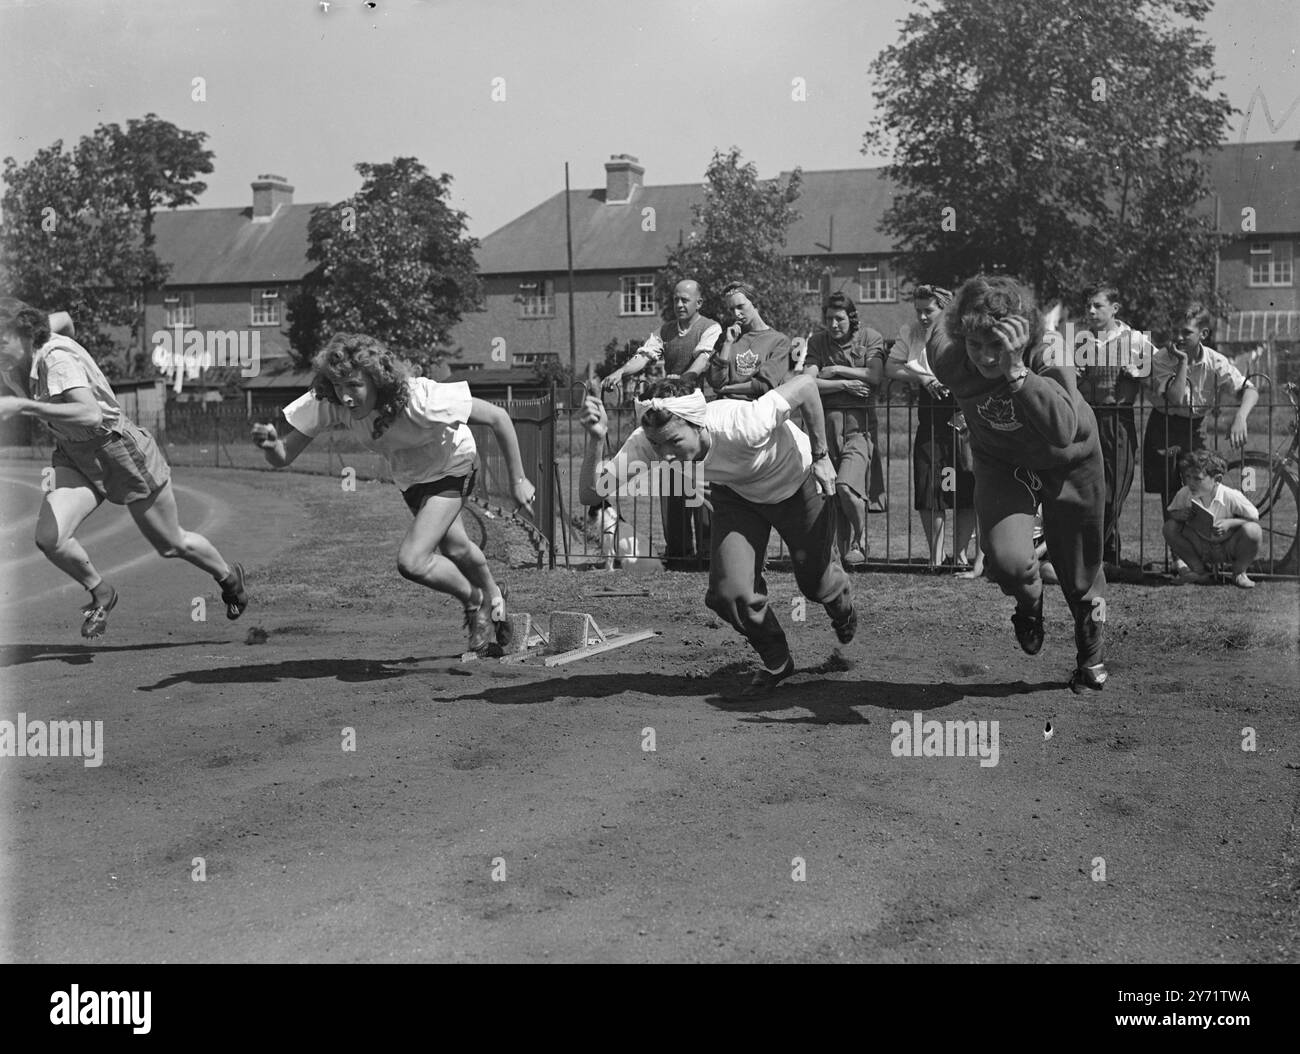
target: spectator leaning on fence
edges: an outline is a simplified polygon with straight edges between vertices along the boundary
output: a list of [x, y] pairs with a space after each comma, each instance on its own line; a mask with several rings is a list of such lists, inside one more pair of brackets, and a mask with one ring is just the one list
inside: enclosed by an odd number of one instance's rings
[[700, 314], [703, 299], [697, 281], [686, 279], [675, 285], [673, 297], [674, 320], [666, 323], [656, 332], [652, 333], [639, 350], [624, 364], [610, 373], [601, 384], [603, 389], [617, 388], [626, 379], [637, 375], [650, 364], [662, 362], [666, 377], [702, 374], [722, 332], [720, 323]]
[[[945, 508], [954, 508], [953, 547], [955, 564], [959, 567], [966, 561], [966, 551], [975, 535], [974, 474], [958, 459], [958, 437], [952, 423], [958, 411], [956, 401], [931, 370], [926, 343], [952, 299], [951, 291], [930, 285], [917, 285], [912, 298], [917, 321], [904, 324], [886, 362], [886, 375], [891, 379], [903, 380], [920, 386], [916, 435], [912, 448], [915, 508], [920, 515], [927, 542], [932, 567], [944, 563]], [[975, 561], [979, 566], [980, 556], [977, 541]]]
[[[1166, 516], [1171, 498], [1180, 487], [1178, 455], [1206, 448], [1205, 417], [1217, 404], [1235, 396], [1239, 405], [1231, 424], [1228, 439], [1231, 448], [1243, 449], [1247, 439], [1247, 419], [1258, 399], [1258, 391], [1225, 356], [1203, 344], [1211, 335], [1211, 315], [1200, 303], [1193, 303], [1177, 318], [1172, 345], [1155, 353], [1147, 386], [1153, 406], [1143, 438], [1143, 467], [1145, 491], [1161, 495], [1162, 518]], [[1181, 561], [1175, 562], [1175, 571], [1183, 569]]]
[[[666, 323], [622, 366], [610, 373], [601, 385], [603, 389], [620, 387], [627, 378], [636, 376], [648, 366], [661, 363], [667, 377], [685, 377], [697, 383], [723, 333], [718, 322], [700, 314], [702, 299], [699, 283], [686, 278], [675, 286], [673, 300], [674, 320]], [[665, 557], [669, 567], [689, 567], [708, 553], [708, 508], [703, 505], [689, 508], [685, 494], [689, 488], [685, 483], [680, 487], [668, 487], [668, 493], [659, 496], [665, 543]]]
[[754, 400], [780, 385], [792, 375], [793, 365], [791, 342], [788, 337], [767, 325], [761, 317], [753, 288], [743, 283], [733, 282], [723, 290], [723, 301], [731, 317], [721, 346], [709, 359], [707, 376], [710, 385], [719, 398]]
[[829, 453], [837, 472], [836, 491], [842, 515], [838, 517], [837, 537], [845, 564], [858, 565], [866, 561], [868, 475], [877, 457], [869, 403], [883, 379], [885, 352], [883, 336], [874, 329], [860, 326], [855, 305], [849, 297], [836, 292], [823, 304], [824, 329], [809, 340], [803, 373], [815, 378], [823, 406]]
[[1083, 290], [1090, 340], [1083, 348], [1072, 348], [1079, 370], [1078, 387], [1097, 418], [1105, 472], [1106, 499], [1103, 550], [1103, 560], [1107, 576], [1114, 579], [1120, 572], [1121, 545], [1118, 522], [1133, 481], [1138, 446], [1134, 403], [1140, 388], [1139, 366], [1145, 364], [1149, 370], [1155, 351], [1146, 337], [1116, 318], [1122, 302], [1115, 286], [1100, 282]]

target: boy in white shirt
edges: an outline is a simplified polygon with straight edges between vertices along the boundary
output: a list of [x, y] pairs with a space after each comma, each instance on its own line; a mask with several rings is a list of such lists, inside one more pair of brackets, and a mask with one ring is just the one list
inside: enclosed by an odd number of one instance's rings
[[[763, 665], [742, 694], [747, 697], [763, 696], [795, 671], [786, 636], [771, 605], [763, 571], [770, 532], [775, 526], [792, 555], [796, 580], [803, 595], [825, 606], [841, 644], [852, 641], [857, 623], [849, 582], [835, 551], [835, 492], [836, 474], [828, 455], [821, 399], [814, 378], [800, 374], [751, 401], [721, 399], [708, 403], [688, 380], [665, 380], [655, 384], [635, 406], [639, 426], [609, 462], [598, 461], [608, 423], [602, 402], [593, 396], [586, 400], [580, 421], [588, 434], [578, 493], [583, 504], [595, 504], [668, 461], [697, 462], [698, 475], [708, 481], [713, 509], [710, 574], [705, 604], [745, 636], [758, 653]], [[789, 418], [801, 411], [808, 435]]]
[[1262, 536], [1258, 510], [1242, 492], [1221, 483], [1227, 464], [1220, 455], [1204, 449], [1185, 453], [1178, 461], [1184, 485], [1170, 502], [1163, 533], [1171, 549], [1187, 566], [1177, 577], [1174, 584], [1208, 584], [1215, 580], [1207, 564], [1231, 563], [1234, 585], [1247, 590], [1255, 585], [1245, 572], [1259, 552]]

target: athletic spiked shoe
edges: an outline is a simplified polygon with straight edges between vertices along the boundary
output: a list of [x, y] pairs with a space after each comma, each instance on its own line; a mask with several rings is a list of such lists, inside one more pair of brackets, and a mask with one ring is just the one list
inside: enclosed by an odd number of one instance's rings
[[1032, 612], [1022, 612], [1017, 608], [1011, 617], [1016, 638], [1023, 651], [1029, 655], [1036, 655], [1042, 649], [1045, 633], [1041, 598], [1037, 609]]
[[468, 650], [475, 652], [483, 652], [494, 639], [495, 627], [491, 618], [491, 608], [484, 597], [477, 606], [466, 606], [464, 613], [464, 624], [468, 634]]
[[745, 699], [760, 698], [768, 695], [784, 680], [794, 674], [795, 668], [792, 658], [787, 658], [785, 665], [775, 673], [760, 667], [755, 673], [744, 690], [740, 693], [740, 697]]
[[1108, 672], [1103, 662], [1095, 665], [1076, 668], [1070, 679], [1069, 685], [1074, 694], [1081, 694], [1086, 690], [1100, 691], [1104, 689], [1108, 676]]
[[83, 609], [83, 621], [81, 632], [83, 638], [92, 639], [102, 636], [106, 632], [108, 615], [114, 608], [118, 601], [118, 592], [110, 586], [111, 596], [107, 602], [101, 605], [93, 603]]
[[853, 640], [858, 624], [858, 620], [855, 608], [851, 605], [847, 616], [842, 620], [838, 621], [832, 620], [832, 626], [840, 643], [847, 644]]
[[230, 564], [231, 570], [226, 580], [221, 583], [222, 589], [221, 599], [226, 604], [228, 620], [237, 620], [249, 604], [249, 600], [244, 587], [244, 571], [240, 563]]
[[509, 648], [513, 640], [513, 630], [506, 611], [506, 601], [510, 587], [502, 585], [500, 589], [500, 595], [491, 602], [490, 616], [494, 629], [495, 644], [504, 651]]

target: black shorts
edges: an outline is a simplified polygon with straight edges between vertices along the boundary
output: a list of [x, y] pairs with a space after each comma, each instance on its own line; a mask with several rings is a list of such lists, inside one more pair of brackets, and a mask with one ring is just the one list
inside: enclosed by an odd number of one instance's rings
[[418, 515], [426, 500], [431, 496], [459, 495], [463, 502], [473, 493], [477, 475], [477, 468], [465, 476], [449, 476], [416, 484], [402, 492], [403, 498], [414, 515]]

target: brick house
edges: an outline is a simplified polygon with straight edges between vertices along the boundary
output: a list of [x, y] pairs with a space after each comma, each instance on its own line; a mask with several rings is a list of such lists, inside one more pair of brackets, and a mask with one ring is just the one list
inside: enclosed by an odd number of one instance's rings
[[[314, 204], [294, 205], [292, 185], [268, 174], [252, 182], [253, 206], [161, 212], [155, 217], [159, 255], [173, 266], [167, 289], [150, 297], [145, 335], [179, 322], [185, 327], [258, 333], [266, 380], [245, 383], [289, 390], [286, 302], [307, 271], [307, 224]], [[1234, 309], [1216, 335], [1217, 347], [1276, 377], [1295, 370], [1300, 319], [1294, 264], [1300, 224], [1300, 141], [1223, 145], [1210, 161], [1218, 228], [1231, 239], [1220, 253], [1219, 283]], [[701, 197], [701, 184], [646, 185], [644, 168], [636, 158], [622, 153], [605, 162], [605, 186], [571, 191], [577, 357], [580, 366], [600, 359], [607, 341], [642, 341], [661, 320], [652, 285], [670, 247], [691, 235], [691, 205]], [[559, 192], [484, 238], [477, 256], [485, 294], [484, 310], [466, 315], [452, 334], [465, 353], [452, 372], [530, 370], [544, 356], [568, 364], [568, 286], [565, 235], [565, 194]], [[789, 232], [789, 253], [816, 262], [821, 275], [807, 290], [809, 326], [815, 325], [820, 301], [833, 290], [852, 295], [865, 322], [892, 338], [912, 314], [892, 264], [891, 246], [877, 228], [895, 190], [879, 168], [804, 172], [798, 219]], [[1255, 230], [1242, 230], [1245, 208], [1251, 208]]]
[[[623, 153], [607, 161], [605, 187], [568, 192], [573, 236], [575, 333], [578, 364], [600, 359], [607, 341], [643, 341], [662, 321], [654, 295], [655, 272], [664, 266], [670, 247], [691, 236], [693, 204], [701, 198], [701, 184], [647, 186], [639, 159]], [[465, 349], [464, 362], [488, 369], [527, 366], [548, 355], [568, 362], [568, 287], [565, 228], [565, 194], [561, 192], [484, 238], [477, 258], [485, 293], [485, 310], [464, 317], [452, 338]], [[860, 302], [868, 323], [892, 335], [912, 314], [898, 299], [897, 282], [889, 267], [890, 246], [874, 225], [892, 197], [892, 188], [876, 168], [804, 173], [803, 191], [797, 205], [803, 217], [791, 228], [788, 244], [790, 254], [817, 260], [825, 273], [808, 291], [810, 326], [815, 321], [822, 296], [842, 288]]]

